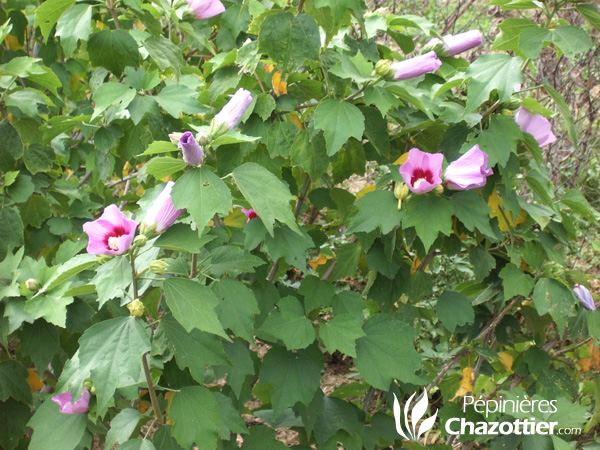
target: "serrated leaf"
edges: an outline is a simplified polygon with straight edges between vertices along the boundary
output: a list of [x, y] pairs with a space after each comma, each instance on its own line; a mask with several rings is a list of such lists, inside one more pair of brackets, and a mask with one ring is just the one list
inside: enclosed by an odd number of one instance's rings
[[403, 207], [403, 216], [402, 225], [404, 229], [411, 227], [415, 227], [417, 235], [423, 243], [426, 251], [428, 251], [440, 233], [449, 236], [452, 230], [452, 217], [454, 213], [454, 209], [451, 204], [447, 199], [433, 195], [418, 195], [410, 198]]
[[[2, 207], [0, 210], [0, 233], [3, 237], [4, 246], [9, 248], [9, 250], [18, 246], [23, 245], [24, 235], [23, 230], [24, 228], [23, 223], [18, 213], [12, 207]], [[0, 251], [0, 255], [2, 255], [4, 251]]]
[[253, 342], [254, 320], [254, 315], [260, 313], [257, 301], [253, 292], [241, 282], [230, 278], [224, 278], [211, 284], [211, 289], [218, 298], [220, 302], [216, 309], [223, 327], [232, 330], [235, 335], [244, 339], [249, 342]]
[[473, 231], [478, 230], [493, 240], [498, 238], [491, 227], [489, 214], [491, 211], [486, 202], [473, 189], [453, 194], [450, 198], [455, 213], [458, 218], [465, 226], [468, 230]]
[[30, 405], [32, 400], [31, 391], [29, 385], [27, 382], [28, 372], [20, 363], [14, 360], [7, 360], [0, 362], [0, 401], [3, 402], [11, 397], [26, 404]]
[[600, 13], [595, 5], [591, 4], [584, 4], [576, 6], [576, 7], [579, 12], [583, 15], [596, 30], [600, 31]]
[[533, 302], [539, 315], [543, 315], [549, 313], [552, 318], [555, 322], [561, 335], [562, 335], [569, 317], [573, 315], [574, 298], [572, 292], [561, 283], [552, 279], [542, 277], [536, 282], [533, 294]]
[[289, 264], [303, 271], [306, 269], [306, 250], [314, 246], [314, 243], [306, 231], [300, 227], [301, 234], [296, 233], [287, 227], [278, 227], [274, 229], [274, 237], [268, 236], [264, 239], [264, 244], [271, 258], [275, 260], [282, 258]]
[[475, 143], [479, 145], [481, 150], [488, 154], [488, 166], [491, 167], [498, 163], [503, 168], [508, 162], [511, 154], [516, 154], [517, 146], [518, 141], [523, 139], [523, 134], [515, 120], [513, 118], [496, 114], [491, 117], [489, 127], [480, 133], [475, 140], [470, 141], [464, 145], [470, 149]]
[[123, 444], [130, 438], [136, 428], [142, 417], [141, 413], [135, 409], [131, 408], [125, 408], [118, 413], [110, 422], [110, 428], [107, 434], [105, 442], [105, 448], [113, 448], [116, 443]]
[[98, 301], [100, 309], [108, 300], [118, 297], [124, 297], [125, 291], [132, 282], [132, 277], [131, 266], [126, 258], [122, 257], [118, 257], [112, 259], [106, 263], [99, 266], [96, 270], [96, 274], [91, 281], [96, 287], [98, 295]]
[[467, 323], [473, 323], [475, 316], [474, 311], [468, 298], [458, 292], [446, 291], [438, 299], [436, 307], [436, 314], [439, 319], [447, 330], [453, 333], [457, 326], [461, 326]]
[[586, 52], [592, 48], [592, 41], [588, 33], [582, 27], [568, 25], [555, 28], [551, 30], [552, 36], [552, 40], [557, 47], [567, 56], [572, 59], [576, 54]]
[[38, 320], [33, 324], [24, 324], [20, 342], [21, 349], [23, 354], [30, 357], [36, 368], [39, 373], [43, 373], [55, 355], [61, 352], [58, 333], [56, 328], [44, 320]]
[[498, 93], [499, 101], [507, 101], [513, 93], [516, 85], [522, 83], [522, 77], [521, 66], [523, 62], [520, 57], [514, 57], [504, 54], [492, 54], [482, 56], [472, 63], [467, 70], [466, 75], [472, 77], [468, 84], [468, 89], [467, 102], [465, 108], [465, 112], [472, 112], [483, 103], [488, 100], [490, 93], [495, 89]]
[[90, 24], [92, 15], [93, 6], [86, 4], [78, 4], [71, 7], [64, 12], [57, 21], [56, 34], [61, 40], [61, 45], [64, 51], [66, 57], [70, 57], [76, 49], [78, 40], [88, 41], [87, 40], [91, 32], [91, 28]]
[[421, 367], [421, 358], [414, 348], [413, 341], [416, 335], [416, 330], [408, 325], [395, 319], [390, 316], [381, 314], [375, 314], [364, 323], [363, 330], [366, 335], [356, 341], [357, 355], [355, 362], [356, 367], [367, 382], [378, 389], [388, 390], [393, 379], [407, 383], [414, 383], [417, 379], [413, 373]]
[[391, 191], [383, 190], [376, 190], [368, 193], [356, 201], [355, 205], [359, 211], [351, 218], [348, 232], [352, 233], [361, 232], [370, 232], [379, 228], [383, 234], [387, 234], [400, 224], [402, 216], [401, 212], [397, 208], [398, 202]]
[[356, 357], [356, 348], [355, 341], [365, 335], [360, 323], [351, 314], [342, 314], [336, 316], [331, 320], [321, 324], [319, 327], [319, 335], [330, 354], [337, 350], [344, 354], [354, 357]]
[[289, 192], [288, 188], [274, 175], [266, 169], [255, 163], [250, 162], [236, 168], [233, 172], [233, 177], [241, 192], [253, 208], [271, 236], [274, 236], [273, 226], [276, 219], [287, 225], [297, 233], [301, 233], [298, 227], [289, 203], [293, 198]]
[[313, 358], [309, 349], [295, 352], [290, 352], [280, 347], [274, 347], [268, 351], [263, 360], [260, 371], [260, 380], [272, 385], [271, 396], [273, 407], [273, 415], [275, 419], [288, 408], [299, 402], [308, 405], [319, 388], [321, 366]]
[[354, 56], [350, 57], [343, 54], [337, 54], [338, 62], [328, 71], [343, 79], [350, 79], [357, 83], [362, 83], [376, 79], [372, 75], [373, 69], [373, 65], [365, 59], [360, 51]]
[[218, 299], [209, 287], [200, 284], [191, 280], [180, 278], [168, 278], [163, 285], [164, 291], [167, 304], [178, 322], [189, 332], [194, 328], [203, 331], [217, 335], [229, 340], [229, 336], [225, 332], [220, 322], [215, 309], [219, 303]]
[[126, 108], [136, 95], [136, 91], [132, 88], [124, 84], [116, 82], [103, 83], [94, 93], [93, 98], [95, 105], [94, 112], [91, 118], [91, 121], [101, 114], [108, 108], [114, 105], [117, 109], [117, 111], [122, 111]]
[[312, 17], [306, 14], [295, 15], [287, 12], [277, 12], [264, 18], [260, 26], [259, 37], [259, 51], [268, 54], [271, 59], [281, 64], [282, 67], [289, 71], [293, 71], [307, 59], [314, 60], [318, 59], [320, 47], [320, 39], [318, 25]]
[[198, 114], [205, 113], [209, 110], [197, 100], [198, 93], [185, 85], [175, 84], [164, 87], [164, 88], [154, 97], [157, 103], [166, 111], [175, 118], [179, 118], [181, 113], [190, 114]]
[[518, 295], [526, 297], [530, 294], [534, 286], [534, 279], [512, 263], [508, 263], [499, 273], [499, 277], [504, 281], [504, 299], [508, 300]]
[[120, 317], [99, 322], [93, 325], [85, 331], [79, 341], [80, 347], [77, 352], [65, 366], [58, 383], [57, 392], [64, 392], [70, 389], [74, 399], [79, 397], [83, 387], [83, 381], [90, 376], [96, 389], [97, 411], [99, 416], [105, 415], [116, 388], [140, 383], [143, 379], [142, 368], [142, 355], [150, 351], [150, 342], [149, 337], [140, 320], [134, 317]]
[[310, 175], [312, 180], [318, 180], [327, 170], [329, 162], [329, 158], [327, 154], [322, 135], [318, 135], [311, 140], [309, 130], [302, 130], [296, 137], [293, 142], [290, 152], [291, 161], [293, 165], [301, 167], [304, 171]]
[[272, 339], [281, 339], [288, 350], [304, 349], [314, 342], [316, 336], [311, 321], [304, 316], [304, 309], [298, 300], [294, 297], [288, 296], [280, 300], [277, 304], [278, 310], [271, 312], [261, 327], [259, 331], [263, 334]]
[[180, 150], [178, 147], [169, 141], [153, 141], [148, 147], [140, 156], [149, 155], [159, 154], [177, 151], [178, 153]]
[[39, 6], [35, 14], [34, 27], [39, 27], [41, 31], [45, 41], [47, 41], [50, 34], [50, 32], [62, 14], [73, 5], [74, 0], [47, 0]]
[[218, 277], [226, 273], [233, 275], [237, 275], [246, 272], [253, 272], [255, 267], [264, 265], [265, 261], [260, 258], [245, 251], [238, 247], [232, 246], [221, 246], [212, 251], [210, 267], [210, 271], [213, 276]]
[[134, 67], [138, 67], [140, 57], [137, 43], [129, 33], [121, 29], [109, 30], [105, 29], [92, 34], [87, 44], [87, 48], [92, 66], [102, 66], [120, 77], [123, 71], [126, 66]]
[[[183, 160], [170, 157], [155, 157], [148, 162], [146, 166], [146, 173], [153, 176], [158, 180], [178, 172], [185, 168], [188, 164]], [[191, 171], [187, 173], [194, 172]]]
[[174, 348], [176, 361], [180, 369], [189, 368], [193, 378], [200, 383], [204, 382], [205, 365], [218, 365], [229, 364], [229, 360], [223, 348], [223, 342], [219, 338], [212, 334], [202, 332], [195, 329], [188, 333], [171, 315], [162, 318], [158, 330], [165, 333], [168, 340]]
[[156, 64], [162, 72], [166, 71], [169, 68], [173, 68], [177, 76], [179, 76], [181, 69], [184, 65], [184, 63], [181, 50], [169, 39], [159, 35], [160, 36], [152, 36], [144, 41], [144, 46]]
[[40, 228], [44, 221], [49, 218], [52, 214], [51, 206], [49, 200], [45, 197], [41, 195], [37, 195], [33, 194], [20, 208], [21, 218], [25, 225], [29, 225], [36, 228]]
[[360, 141], [363, 135], [365, 118], [359, 109], [354, 105], [350, 103], [331, 99], [327, 99], [316, 107], [313, 118], [315, 128], [323, 130], [327, 146], [327, 154], [330, 156], [335, 155], [346, 141], [351, 137], [353, 137]]
[[214, 216], [216, 214], [228, 215], [232, 202], [232, 197], [228, 187], [218, 176], [206, 168], [202, 167], [186, 172], [182, 177], [178, 179], [173, 188], [172, 193], [173, 202], [176, 208], [186, 208], [189, 213], [194, 219], [199, 229], [203, 229]]
[[202, 448], [208, 450], [216, 450], [219, 431], [219, 415], [217, 402], [211, 391], [202, 386], [188, 386], [175, 393], [170, 407], [169, 416], [173, 423], [172, 434], [180, 445], [185, 448], [189, 448], [195, 443]]
[[35, 319], [43, 318], [47, 321], [57, 326], [64, 328], [66, 327], [67, 306], [74, 302], [74, 298], [70, 297], [65, 294], [71, 283], [65, 283], [51, 291], [45, 292], [26, 301], [25, 312]]

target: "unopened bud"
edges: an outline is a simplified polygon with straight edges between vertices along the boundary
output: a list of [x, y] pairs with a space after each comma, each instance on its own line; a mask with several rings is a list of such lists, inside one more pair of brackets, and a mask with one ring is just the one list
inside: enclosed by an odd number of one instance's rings
[[508, 109], [512, 111], [516, 110], [520, 108], [522, 103], [521, 99], [515, 97], [511, 98], [502, 104], [503, 107]]
[[445, 49], [444, 44], [441, 40], [437, 38], [432, 38], [430, 42], [425, 45], [421, 48], [421, 54], [425, 54], [433, 50], [438, 56], [447, 56]]
[[99, 264], [103, 264], [111, 260], [114, 257], [111, 255], [96, 255], [96, 260]]
[[433, 190], [434, 193], [439, 195], [443, 193], [444, 191], [444, 189], [442, 185], [440, 184], [441, 185], [437, 185]]
[[373, 74], [380, 77], [384, 78], [388, 76], [391, 72], [392, 71], [389, 60], [385, 59], [382, 59], [377, 62], [374, 69]]
[[564, 267], [560, 264], [556, 262], [552, 261], [548, 261], [543, 264], [543, 269], [546, 277], [551, 278], [557, 279], [562, 277], [564, 273]]
[[133, 241], [133, 245], [136, 247], [142, 247], [146, 244], [148, 237], [142, 234], [141, 234], [137, 236], [136, 236]]
[[26, 287], [32, 291], [36, 291], [39, 290], [39, 285], [37, 281], [35, 279], [31, 278], [25, 281], [25, 283]]
[[90, 389], [94, 386], [93, 382], [91, 378], [86, 378], [83, 383], [83, 386], [88, 389]]
[[168, 266], [168, 264], [165, 260], [159, 259], [160, 260], [155, 260], [150, 263], [149, 266], [150, 271], [158, 275], [164, 275]]
[[145, 308], [143, 303], [138, 299], [135, 299], [127, 305], [128, 310], [130, 311], [130, 315], [133, 316], [137, 317], [141, 317], [144, 313]]
[[170, 139], [171, 143], [175, 144], [173, 145], [178, 145], [180, 141], [180, 139], [183, 134], [184, 133], [178, 132], [173, 132], [168, 135]]
[[510, 109], [504, 108], [502, 110], [501, 108], [500, 114], [504, 116], [511, 117], [513, 116], [513, 113]]
[[405, 199], [408, 195], [409, 193], [409, 189], [407, 185], [403, 182], [399, 182], [401, 183], [396, 183], [394, 190], [394, 195], [397, 199], [401, 200]]

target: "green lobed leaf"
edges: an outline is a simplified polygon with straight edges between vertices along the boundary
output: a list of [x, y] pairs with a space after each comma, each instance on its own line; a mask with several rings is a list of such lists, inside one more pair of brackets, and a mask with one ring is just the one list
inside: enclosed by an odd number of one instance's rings
[[95, 105], [94, 112], [91, 118], [93, 120], [109, 108], [109, 107], [114, 105], [117, 111], [122, 111], [126, 108], [136, 95], [136, 91], [132, 88], [124, 84], [116, 82], [103, 83], [94, 93], [93, 98]]
[[148, 162], [146, 166], [146, 173], [153, 176], [159, 180], [163, 178], [178, 172], [185, 168], [188, 164], [184, 160], [170, 157], [155, 157]]
[[306, 231], [300, 227], [301, 234], [296, 233], [288, 227], [276, 227], [274, 230], [274, 237], [268, 236], [265, 239], [264, 244], [271, 258], [275, 260], [282, 258], [289, 264], [303, 271], [306, 269], [306, 250], [314, 246], [314, 243]]
[[217, 335], [229, 340], [229, 336], [225, 332], [220, 322], [215, 309], [220, 303], [218, 299], [210, 288], [194, 281], [182, 278], [169, 278], [164, 281], [163, 287], [167, 304], [173, 315], [182, 326], [189, 332], [194, 328], [203, 331]]
[[170, 419], [174, 422], [172, 430], [173, 435], [179, 444], [186, 448], [190, 448], [194, 443], [204, 449], [209, 450], [216, 450], [219, 432], [219, 414], [217, 402], [212, 392], [202, 386], [188, 386], [175, 393], [172, 400], [169, 415]]
[[349, 314], [336, 315], [333, 319], [319, 325], [319, 335], [327, 349], [328, 352], [332, 354], [337, 350], [356, 359], [356, 340], [366, 335], [357, 319]]
[[271, 400], [273, 407], [273, 417], [276, 418], [288, 408], [293, 406], [298, 402], [308, 405], [319, 388], [320, 384], [320, 374], [322, 363], [322, 353], [313, 347], [295, 352], [288, 351], [281, 347], [273, 347], [266, 354], [260, 369], [260, 381], [272, 385]]
[[473, 323], [475, 316], [474, 311], [468, 298], [457, 292], [446, 291], [438, 299], [436, 307], [436, 314], [439, 319], [447, 330], [454, 332], [457, 326], [462, 326], [468, 323]]
[[487, 204], [479, 194], [472, 190], [465, 191], [454, 193], [450, 198], [455, 213], [458, 218], [465, 226], [468, 230], [473, 231], [478, 230], [494, 241], [499, 238], [493, 230], [490, 224], [490, 219], [489, 214], [491, 211]]
[[57, 22], [60, 16], [72, 6], [75, 0], [45, 0], [37, 9], [34, 21], [34, 27], [39, 27], [46, 43], [52, 29]]
[[233, 177], [240, 190], [257, 214], [271, 236], [274, 236], [273, 226], [276, 219], [287, 225], [294, 231], [301, 234], [289, 204], [292, 197], [287, 187], [274, 175], [271, 172], [257, 164], [249, 162], [237, 167], [233, 172]]
[[148, 147], [140, 156], [149, 155], [159, 154], [173, 152], [180, 152], [177, 146], [169, 141], [153, 141]]
[[414, 348], [413, 341], [416, 335], [416, 330], [407, 324], [399, 321], [388, 315], [380, 314], [375, 314], [368, 319], [362, 327], [366, 335], [356, 341], [357, 356], [355, 360], [355, 364], [365, 381], [376, 388], [387, 391], [394, 379], [406, 383], [415, 383], [418, 379], [414, 374], [421, 366], [421, 358]]
[[518, 141], [523, 139], [523, 134], [515, 120], [511, 117], [500, 115], [492, 115], [488, 128], [480, 133], [477, 138], [464, 145], [468, 150], [477, 143], [481, 150], [488, 154], [488, 166], [492, 167], [497, 164], [503, 167], [507, 166], [511, 154], [516, 154]]
[[181, 69], [184, 65], [184, 62], [181, 51], [172, 41], [162, 36], [152, 36], [145, 40], [143, 45], [161, 71], [163, 72], [170, 68], [174, 69], [176, 75], [179, 76]]
[[569, 58], [574, 58], [576, 54], [586, 52], [592, 48], [592, 40], [583, 27], [567, 25], [558, 27], [551, 30], [552, 40], [557, 47]]
[[205, 113], [209, 110], [197, 100], [198, 93], [186, 86], [181, 84], [174, 84], [165, 87], [154, 97], [157, 103], [166, 111], [175, 118], [179, 118], [181, 113], [188, 114], [198, 114]]
[[581, 4], [576, 6], [577, 10], [583, 15], [596, 30], [600, 31], [600, 13], [595, 5], [591, 4]]
[[327, 147], [327, 154], [330, 156], [335, 155], [349, 138], [353, 137], [360, 141], [362, 137], [365, 127], [365, 119], [360, 110], [354, 105], [347, 102], [331, 99], [327, 99], [316, 107], [313, 118], [315, 128], [323, 130]]
[[320, 37], [317, 23], [312, 17], [306, 14], [295, 15], [288, 11], [274, 13], [266, 17], [260, 26], [259, 39], [259, 51], [268, 54], [269, 58], [281, 64], [284, 69], [292, 71], [304, 63], [306, 59], [313, 60], [318, 59], [320, 47]]
[[483, 55], [470, 65], [465, 74], [471, 78], [468, 84], [468, 89], [467, 102], [465, 108], [465, 112], [472, 112], [483, 103], [488, 100], [489, 96], [492, 91], [496, 90], [500, 101], [505, 101], [509, 99], [514, 92], [515, 85], [522, 83], [522, 77], [521, 66], [523, 62], [520, 57], [512, 57], [506, 54], [493, 54], [489, 55]]
[[129, 440], [138, 425], [142, 416], [140, 412], [132, 408], [125, 408], [118, 413], [110, 422], [110, 428], [106, 436], [105, 444], [105, 448], [113, 448], [116, 443], [122, 444]]
[[327, 170], [329, 162], [322, 135], [317, 135], [311, 139], [310, 134], [307, 130], [302, 130], [296, 137], [293, 142], [290, 152], [291, 162], [294, 166], [300, 166], [304, 171], [310, 175], [312, 180], [318, 180]]
[[3, 249], [0, 249], [0, 256], [3, 256], [6, 248], [12, 249], [12, 248], [23, 245], [24, 239], [23, 229], [24, 229], [23, 223], [18, 213], [12, 207], [4, 207], [0, 209], [0, 233], [3, 237]]
[[20, 363], [14, 360], [6, 360], [1, 362], [0, 363], [0, 401], [3, 402], [11, 397], [16, 400], [29, 405], [32, 401], [31, 391], [27, 382], [28, 372]]
[[254, 320], [254, 315], [260, 313], [257, 301], [253, 292], [241, 282], [231, 278], [223, 278], [211, 284], [210, 288], [219, 299], [220, 301], [216, 309], [217, 313], [224, 328], [230, 329], [235, 335], [244, 339], [249, 342], [253, 342]]
[[267, 339], [282, 340], [288, 350], [296, 350], [306, 348], [314, 342], [316, 336], [311, 321], [305, 317], [303, 307], [295, 297], [287, 296], [280, 300], [277, 304], [278, 310], [271, 312], [260, 328], [259, 331], [261, 335], [265, 335]]
[[23, 403], [17, 401], [11, 398], [5, 402], [0, 402], [0, 446], [5, 450], [14, 450], [18, 445], [23, 435], [23, 430], [26, 429], [27, 423], [31, 416], [30, 407]]
[[504, 282], [504, 299], [509, 300], [516, 296], [520, 296], [527, 297], [532, 291], [534, 284], [534, 279], [519, 268], [510, 262], [499, 272], [499, 276]]
[[55, 156], [55, 152], [51, 147], [35, 143], [29, 146], [24, 152], [23, 157], [24, 163], [31, 174], [35, 174], [39, 172], [47, 172], [52, 169]]
[[76, 49], [78, 40], [87, 41], [91, 31], [90, 21], [91, 23], [93, 5], [84, 4], [78, 4], [68, 8], [60, 17], [57, 22], [56, 32], [56, 36], [60, 37], [61, 41], [61, 45], [65, 53], [65, 56], [70, 57]]
[[536, 282], [533, 294], [533, 302], [539, 315], [543, 315], [549, 313], [556, 324], [560, 333], [562, 334], [566, 326], [568, 318], [573, 315], [574, 298], [571, 291], [561, 283], [553, 279], [542, 277]]
[[121, 29], [109, 30], [105, 29], [92, 34], [87, 43], [87, 48], [92, 66], [102, 66], [120, 77], [126, 66], [134, 67], [138, 67], [140, 56], [137, 43], [129, 33]]
[[210, 272], [214, 277], [219, 277], [226, 273], [233, 275], [237, 275], [244, 272], [249, 273], [253, 272], [255, 267], [266, 264], [261, 258], [241, 249], [235, 246], [221, 246], [212, 251], [210, 266]]
[[168, 340], [173, 347], [177, 364], [180, 369], [189, 368], [193, 378], [200, 383], [204, 383], [204, 374], [206, 365], [218, 365], [229, 364], [229, 359], [223, 348], [223, 342], [213, 334], [205, 333], [195, 329], [188, 333], [171, 315], [162, 318], [157, 331], [164, 333]]
[[173, 202], [176, 208], [186, 208], [189, 213], [194, 219], [199, 229], [202, 230], [214, 216], [216, 214], [228, 215], [232, 204], [232, 197], [228, 187], [218, 176], [205, 167], [201, 167], [186, 172], [182, 177], [178, 179], [173, 188], [172, 195]]
[[398, 209], [398, 202], [391, 191], [383, 190], [376, 190], [368, 193], [356, 201], [355, 205], [359, 211], [350, 219], [350, 223], [348, 231], [352, 233], [363, 232], [370, 232], [379, 228], [383, 234], [387, 234], [401, 223], [402, 214]]
[[3, 120], [0, 124], [0, 171], [8, 171], [14, 169], [16, 164], [16, 160], [22, 156], [23, 152], [23, 145], [18, 133], [8, 120]]
[[98, 295], [98, 303], [100, 308], [109, 300], [119, 297], [124, 297], [126, 289], [132, 282], [132, 275], [131, 266], [126, 257], [116, 257], [101, 265], [96, 270], [96, 274], [91, 281], [96, 287]]
[[63, 392], [70, 389], [74, 398], [79, 398], [83, 387], [83, 382], [88, 376], [92, 379], [96, 391], [97, 405], [97, 413], [101, 416], [105, 414], [117, 388], [137, 384], [143, 380], [142, 369], [142, 355], [150, 351], [150, 342], [147, 332], [139, 319], [134, 317], [120, 317], [100, 322], [93, 325], [85, 331], [79, 341], [80, 347], [77, 352], [65, 366], [57, 387], [57, 392]]
[[402, 225], [404, 229], [411, 227], [415, 227], [417, 235], [423, 243], [426, 251], [430, 251], [429, 250], [440, 233], [448, 236], [452, 231], [452, 218], [454, 211], [451, 202], [444, 198], [433, 195], [413, 195], [403, 206], [403, 218]]

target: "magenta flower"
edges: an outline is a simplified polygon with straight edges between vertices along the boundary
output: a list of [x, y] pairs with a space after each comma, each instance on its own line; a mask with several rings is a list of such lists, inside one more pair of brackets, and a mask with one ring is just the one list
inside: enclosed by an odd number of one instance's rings
[[486, 183], [486, 178], [493, 174], [493, 170], [487, 168], [488, 154], [480, 150], [479, 146], [476, 145], [464, 154], [457, 160], [450, 163], [444, 173], [444, 177], [449, 188], [456, 190], [465, 190], [483, 187]]
[[258, 217], [254, 209], [249, 209], [241, 208], [241, 212], [248, 217], [247, 218], [246, 225], [251, 220]]
[[540, 147], [548, 145], [556, 141], [556, 137], [552, 132], [550, 122], [542, 116], [538, 114], [533, 114], [525, 108], [520, 107], [515, 116], [515, 120], [519, 125], [521, 130], [534, 136]]
[[390, 68], [395, 71], [393, 78], [396, 80], [401, 80], [413, 78], [438, 69], [442, 64], [435, 53], [432, 51], [422, 55], [401, 61], [396, 62], [390, 65]]
[[126, 215], [121, 212], [115, 204], [107, 206], [102, 215], [95, 221], [83, 223], [83, 231], [89, 235], [89, 242], [87, 248], [87, 253], [98, 255], [119, 255], [128, 250], [132, 243], [137, 226], [136, 221], [128, 219]]
[[471, 31], [455, 35], [449, 35], [443, 36], [443, 41], [437, 38], [431, 39], [428, 45], [434, 45], [439, 43], [443, 43], [443, 56], [453, 56], [478, 46], [482, 43], [482, 36], [480, 31], [476, 30], [469, 30]]
[[425, 193], [430, 191], [442, 183], [441, 176], [443, 157], [441, 153], [432, 154], [423, 152], [416, 148], [409, 150], [409, 155], [407, 160], [399, 169], [401, 175], [411, 191], [417, 193]]
[[184, 161], [189, 164], [197, 166], [202, 162], [204, 155], [203, 150], [190, 131], [187, 131], [181, 135], [179, 139], [178, 148], [182, 149], [183, 157]]
[[251, 93], [247, 89], [239, 88], [230, 100], [214, 118], [216, 125], [226, 124], [228, 129], [231, 130], [235, 128], [249, 105], [252, 101]]
[[144, 222], [146, 227], [150, 227], [155, 226], [155, 232], [159, 233], [169, 228], [182, 213], [185, 209], [175, 209], [171, 196], [171, 192], [174, 185], [174, 181], [169, 181], [147, 212]]
[[187, 4], [189, 5], [197, 19], [207, 19], [222, 13], [226, 10], [224, 6], [219, 0], [186, 0]]
[[587, 288], [579, 284], [576, 284], [573, 289], [573, 292], [580, 302], [581, 302], [585, 309], [590, 310], [596, 310], [596, 307], [594, 301], [590, 292]]
[[64, 414], [83, 414], [87, 412], [89, 408], [89, 403], [91, 395], [89, 391], [85, 388], [84, 388], [80, 397], [75, 403], [72, 403], [72, 399], [71, 390], [63, 394], [51, 397], [51, 400], [60, 406], [60, 412]]

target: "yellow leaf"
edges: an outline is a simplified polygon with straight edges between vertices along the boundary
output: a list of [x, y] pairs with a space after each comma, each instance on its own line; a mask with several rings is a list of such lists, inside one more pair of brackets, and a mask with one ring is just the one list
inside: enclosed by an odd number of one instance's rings
[[409, 153], [407, 152], [403, 154], [392, 164], [397, 165], [403, 165], [406, 161], [408, 158]]
[[263, 68], [266, 73], [271, 73], [274, 69], [274, 64], [264, 64]]
[[488, 200], [488, 205], [491, 210], [490, 217], [496, 217], [498, 220], [500, 230], [504, 232], [508, 231], [508, 224], [513, 227], [517, 226], [522, 223], [524, 223], [527, 217], [525, 210], [521, 209], [520, 214], [515, 221], [513, 219], [511, 213], [503, 209], [504, 201], [498, 194], [496, 190], [494, 190]]
[[326, 255], [320, 254], [318, 257], [310, 261], [308, 261], [309, 266], [310, 265], [313, 270], [317, 270], [318, 267], [327, 263], [328, 259], [331, 259], [331, 257], [327, 257]]
[[108, 27], [101, 21], [97, 20], [96, 20], [96, 26], [99, 30], [103, 30], [104, 29]]
[[167, 405], [166, 409], [167, 419], [166, 424], [169, 425], [173, 425], [174, 421], [168, 417], [172, 400], [173, 397], [175, 393], [172, 391], [168, 391], [168, 392], [164, 394], [165, 401], [166, 399], [167, 401]]
[[512, 371], [512, 366], [514, 359], [511, 355], [505, 352], [499, 352], [498, 355], [501, 358], [499, 359], [501, 363], [507, 371]]
[[243, 214], [239, 208], [231, 208], [228, 216], [224, 218], [223, 222], [225, 226], [236, 228], [243, 228], [247, 221], [247, 217]]
[[8, 48], [9, 49], [15, 51], [19, 50], [21, 47], [20, 45], [17, 37], [13, 35], [9, 34], [5, 39], [6, 44]]
[[303, 125], [299, 115], [295, 114], [289, 114], [288, 116], [291, 122], [295, 125], [301, 130], [303, 129]]
[[376, 186], [374, 185], [367, 185], [356, 194], [356, 198], [355, 201], [358, 200], [368, 193], [376, 190]]
[[283, 81], [282, 83], [281, 79], [282, 75], [281, 71], [278, 71], [273, 74], [272, 78], [272, 82], [273, 90], [276, 96], [278, 97], [284, 94], [287, 94], [287, 82]]
[[27, 380], [26, 380], [30, 387], [32, 392], [37, 392], [41, 390], [44, 386], [44, 384], [39, 376], [35, 370], [31, 368], [27, 368], [28, 376]]
[[594, 368], [595, 368], [597, 372], [600, 368], [600, 347], [594, 347], [593, 342], [588, 342], [587, 346], [590, 357], [586, 358], [579, 359], [578, 362], [581, 366], [583, 372], [587, 372]]
[[465, 367], [462, 372], [462, 377], [460, 386], [455, 395], [450, 401], [454, 401], [458, 397], [463, 397], [468, 393], [473, 391], [473, 368], [469, 367]]
[[160, 180], [164, 182], [167, 182], [172, 180], [172, 175], [168, 175], [168, 176], [161, 178]]
[[128, 160], [124, 165], [122, 170], [122, 174], [124, 178], [125, 177], [130, 174], [129, 173], [131, 168], [130, 162], [129, 164]]

